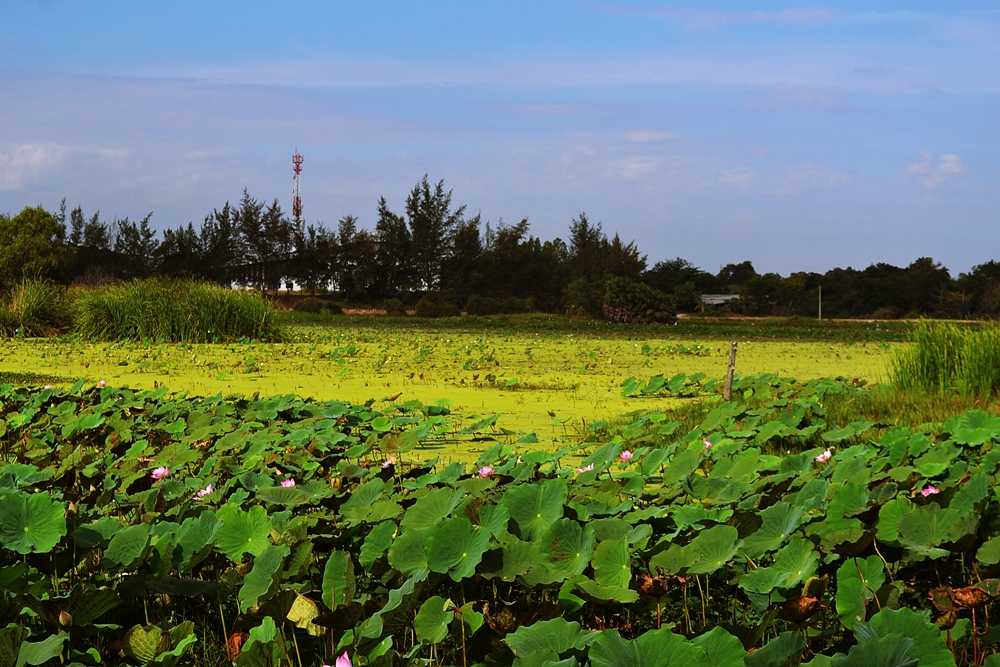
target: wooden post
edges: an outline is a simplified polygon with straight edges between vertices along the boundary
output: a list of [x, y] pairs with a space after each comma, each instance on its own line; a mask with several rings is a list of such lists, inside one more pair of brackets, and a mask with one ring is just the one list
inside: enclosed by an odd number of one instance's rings
[[726, 401], [731, 400], [732, 386], [736, 363], [737, 343], [736, 341], [731, 341], [725, 382], [723, 390], [723, 396]]

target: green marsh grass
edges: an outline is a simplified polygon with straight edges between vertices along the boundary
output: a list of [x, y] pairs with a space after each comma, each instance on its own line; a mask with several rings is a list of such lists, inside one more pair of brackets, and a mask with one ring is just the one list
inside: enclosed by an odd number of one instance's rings
[[45, 336], [64, 330], [69, 326], [71, 319], [71, 310], [65, 289], [61, 287], [40, 279], [30, 278], [22, 281], [15, 286], [6, 300], [0, 303], [0, 335]]
[[976, 327], [960, 326], [952, 323], [922, 322], [911, 333], [912, 345], [897, 352], [891, 362], [890, 376], [896, 387], [903, 391], [915, 391], [941, 395], [957, 391], [961, 396], [986, 399], [1000, 393], [1000, 325], [992, 324]]
[[112, 285], [94, 289], [82, 289], [75, 293], [75, 331], [84, 338], [94, 340], [123, 340], [189, 342], [194, 343], [232, 341], [244, 339], [274, 340], [280, 337], [272, 306], [260, 294], [234, 290], [196, 281], [147, 279]]

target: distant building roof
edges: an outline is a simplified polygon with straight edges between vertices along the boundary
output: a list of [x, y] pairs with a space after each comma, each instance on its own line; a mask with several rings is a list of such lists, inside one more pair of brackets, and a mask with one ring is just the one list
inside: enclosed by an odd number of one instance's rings
[[741, 295], [735, 294], [702, 294], [700, 297], [702, 304], [707, 305], [721, 305], [739, 299]]

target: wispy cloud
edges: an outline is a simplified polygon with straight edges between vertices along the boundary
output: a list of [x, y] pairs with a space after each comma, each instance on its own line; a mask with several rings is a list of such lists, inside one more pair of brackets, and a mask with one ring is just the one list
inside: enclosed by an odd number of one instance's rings
[[962, 175], [966, 171], [959, 155], [951, 153], [935, 156], [925, 150], [920, 155], [918, 159], [906, 165], [905, 170], [906, 175], [919, 181], [925, 189], [935, 189], [947, 181]]
[[660, 143], [674, 139], [675, 135], [671, 132], [659, 130], [643, 129], [627, 131], [624, 138], [629, 142], [634, 143]]
[[0, 190], [9, 191], [19, 190], [41, 177], [51, 169], [64, 163], [70, 152], [70, 148], [66, 146], [57, 144], [17, 144], [9, 147], [5, 150], [0, 150]]
[[718, 178], [719, 182], [725, 185], [742, 188], [748, 187], [754, 181], [755, 175], [752, 169], [745, 167], [734, 167], [725, 169], [719, 173]]

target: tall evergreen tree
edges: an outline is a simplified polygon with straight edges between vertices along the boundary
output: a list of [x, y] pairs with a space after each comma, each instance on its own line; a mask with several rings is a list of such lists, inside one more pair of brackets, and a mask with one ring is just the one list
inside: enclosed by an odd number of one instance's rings
[[463, 219], [465, 209], [464, 205], [452, 210], [452, 192], [445, 189], [443, 180], [438, 182], [432, 187], [426, 174], [421, 181], [413, 187], [406, 201], [406, 210], [412, 246], [413, 267], [418, 289], [432, 290], [439, 287], [443, 262], [449, 257], [454, 230]]

